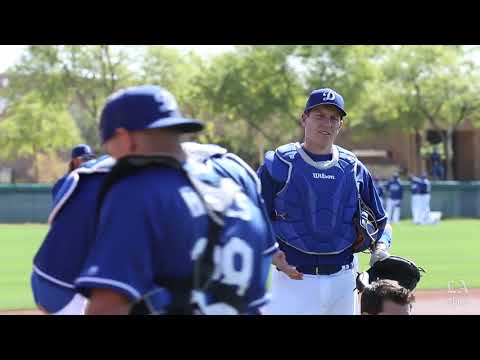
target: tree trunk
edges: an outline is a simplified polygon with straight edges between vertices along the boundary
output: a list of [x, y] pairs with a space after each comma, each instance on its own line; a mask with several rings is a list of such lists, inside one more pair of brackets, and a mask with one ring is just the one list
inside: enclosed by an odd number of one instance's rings
[[422, 138], [421, 134], [418, 129], [415, 128], [415, 168], [414, 173], [417, 174], [421, 173], [424, 169], [423, 165], [424, 161], [421, 154]]
[[454, 154], [453, 147], [453, 135], [455, 127], [453, 126], [448, 126], [444, 140], [444, 145], [446, 160], [446, 175], [447, 180], [454, 180], [453, 158]]
[[261, 164], [262, 164], [264, 160], [265, 146], [265, 140], [261, 133], [257, 133], [257, 138], [258, 156], [258, 163]]
[[40, 182], [39, 181], [39, 174], [38, 159], [38, 155], [37, 150], [34, 146], [33, 150], [34, 152], [33, 156], [34, 174], [34, 178], [36, 183]]

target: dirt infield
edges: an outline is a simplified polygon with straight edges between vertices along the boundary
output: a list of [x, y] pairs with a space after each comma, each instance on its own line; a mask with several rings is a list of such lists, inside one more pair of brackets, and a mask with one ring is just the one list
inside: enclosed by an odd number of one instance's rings
[[424, 291], [420, 291], [415, 294], [416, 298], [416, 301], [413, 308], [413, 314], [420, 315], [480, 315], [480, 289], [454, 289], [450, 290], [444, 289], [446, 290]]
[[42, 313], [40, 311], [36, 310], [25, 310], [21, 309], [23, 310], [4, 310], [0, 311], [0, 315], [42, 315]]
[[[419, 291], [415, 293], [416, 301], [413, 310], [413, 315], [480, 315], [480, 289], [458, 289], [448, 290], [443, 290]], [[7, 311], [0, 311], [0, 315], [42, 315], [38, 310], [9, 310]]]

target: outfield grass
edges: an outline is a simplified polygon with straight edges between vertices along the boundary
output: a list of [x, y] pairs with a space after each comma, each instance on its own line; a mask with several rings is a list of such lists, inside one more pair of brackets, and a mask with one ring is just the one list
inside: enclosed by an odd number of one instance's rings
[[[447, 220], [436, 226], [415, 226], [406, 220], [394, 225], [394, 241], [391, 253], [409, 258], [427, 270], [419, 285], [418, 289], [448, 289], [448, 281], [454, 281], [457, 285], [462, 279], [466, 284], [468, 288], [480, 288], [480, 220]], [[30, 288], [30, 276], [33, 257], [48, 230], [48, 225], [0, 225], [0, 309], [18, 309], [35, 307]], [[366, 269], [369, 259], [368, 255], [361, 254], [360, 261], [362, 270]]]
[[27, 309], [35, 307], [30, 288], [30, 278], [33, 257], [48, 230], [48, 226], [39, 224], [17, 225], [2, 225], [0, 227], [0, 309]]
[[[448, 289], [448, 283], [453, 281], [457, 288], [459, 283], [462, 279], [468, 288], [480, 288], [480, 220], [459, 219], [442, 221], [439, 225], [431, 226], [422, 226], [414, 225], [409, 221], [404, 221], [393, 225], [393, 243], [390, 253], [408, 258], [426, 270], [418, 287], [420, 289]], [[362, 271], [368, 268], [369, 255], [361, 254], [360, 261]]]

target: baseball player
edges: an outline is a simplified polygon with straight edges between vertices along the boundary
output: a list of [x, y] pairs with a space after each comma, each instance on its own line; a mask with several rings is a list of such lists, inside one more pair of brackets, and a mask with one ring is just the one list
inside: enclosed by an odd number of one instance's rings
[[[372, 262], [388, 256], [387, 250], [391, 241], [390, 232], [384, 230], [388, 220], [368, 169], [350, 152], [334, 144], [346, 115], [342, 96], [332, 89], [326, 88], [312, 91], [299, 121], [304, 130], [304, 143], [291, 143], [266, 153], [264, 164], [257, 170], [262, 183], [262, 193], [280, 249], [274, 256], [273, 263], [276, 269], [272, 274], [272, 301], [262, 310], [266, 314], [355, 314], [357, 309], [357, 296], [355, 290], [354, 252], [367, 249], [370, 245], [374, 247]], [[357, 240], [361, 232], [356, 220], [360, 214], [364, 214], [361, 203], [368, 205], [374, 221], [378, 225], [377, 242], [358, 244]]]
[[418, 225], [422, 223], [422, 198], [421, 193], [422, 180], [418, 177], [411, 175], [410, 178], [411, 200], [411, 204], [412, 218], [413, 223]]
[[409, 290], [399, 285], [397, 281], [386, 279], [382, 279], [372, 283], [372, 284], [364, 289], [361, 294], [361, 315], [410, 315], [415, 298], [413, 293]]
[[94, 154], [89, 146], [85, 144], [79, 144], [72, 149], [71, 154], [71, 159], [69, 163], [69, 168], [68, 172], [55, 183], [52, 189], [52, 196], [54, 199], [56, 195], [69, 173], [81, 166], [84, 163], [95, 158], [95, 154]]
[[423, 172], [420, 178], [419, 191], [419, 199], [420, 205], [419, 216], [419, 220], [420, 224], [426, 224], [430, 223], [430, 212], [431, 190], [431, 184], [429, 180], [426, 172]]
[[158, 86], [138, 86], [119, 91], [109, 98], [101, 114], [100, 129], [104, 149], [118, 161], [105, 181], [99, 197], [99, 211], [97, 237], [75, 285], [77, 290], [89, 299], [87, 314], [126, 314], [130, 313], [171, 314], [254, 314], [267, 302], [266, 283], [271, 254], [277, 248], [262, 211], [233, 179], [221, 176], [210, 161], [203, 162], [187, 156], [180, 143], [181, 134], [202, 130], [203, 122], [182, 117], [172, 95]]
[[88, 161], [68, 174], [60, 188], [56, 193], [52, 210], [49, 217], [50, 229], [35, 256], [33, 262], [33, 271], [31, 277], [31, 285], [34, 299], [38, 307], [45, 313], [59, 315], [80, 315], [84, 313], [86, 305], [86, 299], [74, 290], [74, 281], [80, 271], [89, 249], [95, 238], [95, 221], [96, 199], [105, 176], [115, 161], [106, 155], [94, 160]]
[[383, 207], [385, 208], [384, 199], [384, 191], [382, 186], [379, 182], [378, 178], [374, 177], [373, 178], [374, 185], [378, 193], [382, 206]]
[[442, 162], [441, 156], [438, 152], [437, 148], [435, 147], [430, 157], [432, 166], [432, 175], [434, 179], [439, 180], [443, 180], [444, 178], [444, 168]]
[[403, 189], [400, 183], [398, 173], [395, 173], [392, 177], [390, 181], [389, 180], [385, 186], [388, 193], [387, 204], [387, 208], [386, 208], [390, 223], [395, 223], [400, 220], [401, 210], [401, 201], [403, 197]]

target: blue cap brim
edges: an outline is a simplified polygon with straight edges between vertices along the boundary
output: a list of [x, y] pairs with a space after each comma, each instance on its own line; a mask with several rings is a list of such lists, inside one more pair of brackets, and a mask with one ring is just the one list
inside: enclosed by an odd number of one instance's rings
[[183, 132], [196, 132], [201, 131], [204, 127], [204, 123], [199, 120], [189, 119], [177, 117], [171, 117], [169, 118], [162, 118], [152, 123], [148, 127], [149, 129], [160, 128], [177, 128]]
[[335, 107], [339, 110], [343, 117], [347, 116], [347, 113], [341, 108], [336, 104], [334, 103], [325, 102], [323, 103], [317, 104], [305, 109], [305, 112], [310, 111], [315, 108], [321, 105], [330, 105]]

